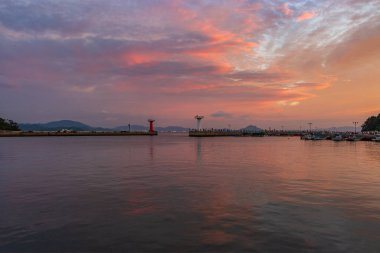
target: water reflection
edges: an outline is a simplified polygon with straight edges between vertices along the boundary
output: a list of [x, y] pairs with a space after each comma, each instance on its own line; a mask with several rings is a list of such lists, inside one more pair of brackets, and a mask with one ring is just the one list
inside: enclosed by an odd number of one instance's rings
[[196, 137], [196, 154], [197, 164], [200, 165], [202, 160], [202, 138], [198, 137]]
[[378, 233], [380, 229], [380, 145], [373, 143], [304, 142], [296, 138], [189, 138], [185, 136], [162, 135], [153, 137], [109, 138], [72, 138], [0, 139], [1, 168], [0, 181], [1, 217], [5, 217], [0, 224], [0, 252], [40, 251], [51, 252], [135, 251], [152, 252], [182, 251], [197, 252], [303, 252], [307, 251], [328, 252], [380, 252], [380, 239]]
[[155, 136], [149, 136], [149, 151], [150, 159], [153, 160], [154, 160], [154, 146]]

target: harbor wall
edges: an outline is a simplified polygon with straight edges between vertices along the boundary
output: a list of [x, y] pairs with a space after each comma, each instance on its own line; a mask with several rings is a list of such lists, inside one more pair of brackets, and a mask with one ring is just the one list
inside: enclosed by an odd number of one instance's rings
[[64, 136], [150, 136], [157, 135], [157, 131], [151, 132], [130, 132], [126, 131], [114, 132], [84, 132], [80, 131], [76, 132], [59, 132], [35, 131], [31, 132], [11, 131], [0, 131], [0, 137], [31, 137]]

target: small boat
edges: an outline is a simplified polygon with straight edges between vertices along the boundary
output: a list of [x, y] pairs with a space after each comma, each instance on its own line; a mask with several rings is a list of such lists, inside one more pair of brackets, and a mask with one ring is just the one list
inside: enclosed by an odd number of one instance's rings
[[313, 140], [325, 140], [325, 137], [324, 137], [320, 135], [314, 135], [313, 138]]
[[331, 139], [334, 141], [342, 141], [343, 139], [342, 135], [338, 134], [336, 135]]
[[375, 138], [371, 139], [376, 142], [380, 142], [380, 135], [375, 135]]
[[323, 136], [315, 134], [309, 134], [301, 136], [301, 139], [304, 140], [323, 140], [327, 139]]
[[351, 141], [352, 142], [361, 140], [361, 137], [357, 135], [351, 135], [346, 138], [347, 141]]
[[313, 140], [314, 136], [310, 134], [305, 135], [301, 136], [301, 139], [306, 140]]

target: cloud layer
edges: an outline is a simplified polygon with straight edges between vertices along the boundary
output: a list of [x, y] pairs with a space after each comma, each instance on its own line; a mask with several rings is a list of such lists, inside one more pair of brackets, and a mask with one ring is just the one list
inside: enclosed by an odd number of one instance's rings
[[[350, 90], [363, 84], [366, 78], [361, 72], [379, 64], [379, 51], [378, 43], [380, 36], [380, 2], [376, 0], [368, 1], [364, 4], [354, 0], [290, 1], [239, 0], [235, 1], [184, 1], [178, 0], [148, 1], [86, 1], [50, 1], [5, 0], [0, 3], [0, 112], [8, 117], [23, 121], [49, 120], [66, 117], [104, 125], [125, 123], [125, 120], [144, 121], [148, 117], [160, 118], [162, 124], [190, 124], [193, 114], [212, 115], [219, 120], [214, 124], [221, 124], [219, 118], [242, 119], [247, 121], [280, 119], [287, 120], [297, 120], [308, 117], [311, 110], [335, 119], [328, 108], [334, 107], [341, 112], [340, 119], [344, 120], [349, 117], [340, 103], [334, 102], [329, 92], [338, 93], [348, 81]], [[375, 103], [367, 103], [363, 106], [347, 102], [344, 104], [356, 109], [356, 116], [364, 117], [365, 113], [379, 109]], [[380, 89], [372, 86], [370, 81], [367, 96]], [[350, 92], [345, 91], [343, 100], [347, 101]], [[379, 74], [373, 73], [373, 80], [380, 80]], [[361, 93], [359, 97], [364, 99], [366, 93]]]

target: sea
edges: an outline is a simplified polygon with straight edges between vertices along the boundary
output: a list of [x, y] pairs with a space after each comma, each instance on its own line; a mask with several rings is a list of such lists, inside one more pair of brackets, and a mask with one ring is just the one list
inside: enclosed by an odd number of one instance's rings
[[185, 134], [159, 134], [158, 136], [80, 137], [30, 137], [0, 138], [0, 252], [351, 252], [380, 252], [380, 143], [364, 142], [305, 141], [295, 137], [225, 137], [203, 138], [189, 137]]

